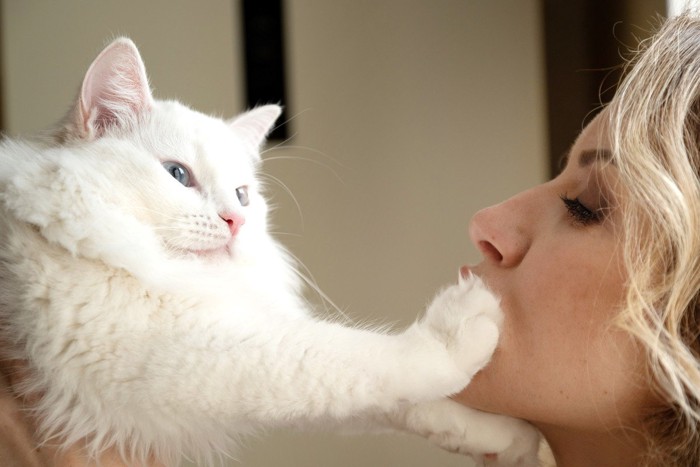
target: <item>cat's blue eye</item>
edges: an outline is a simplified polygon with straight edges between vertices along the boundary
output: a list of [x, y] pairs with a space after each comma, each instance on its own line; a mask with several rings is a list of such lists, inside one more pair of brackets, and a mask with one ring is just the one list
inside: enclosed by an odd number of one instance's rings
[[248, 189], [245, 185], [236, 189], [236, 194], [241, 205], [244, 206], [248, 206], [250, 201], [249, 198], [248, 193]]
[[184, 186], [189, 187], [193, 186], [193, 179], [188, 169], [183, 165], [177, 162], [171, 161], [167, 161], [162, 163], [163, 166], [168, 173], [176, 180]]

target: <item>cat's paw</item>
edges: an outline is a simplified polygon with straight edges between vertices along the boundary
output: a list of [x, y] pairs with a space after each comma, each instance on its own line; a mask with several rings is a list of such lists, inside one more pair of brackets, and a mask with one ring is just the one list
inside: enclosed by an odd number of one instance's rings
[[437, 295], [429, 307], [424, 318], [420, 323], [432, 336], [445, 345], [456, 363], [470, 377], [488, 363], [496, 347], [503, 318], [497, 298], [491, 293], [477, 276], [473, 275], [461, 280], [458, 284], [448, 287]]
[[538, 431], [527, 422], [502, 415], [491, 414], [468, 408], [448, 399], [418, 404], [406, 409], [404, 416], [405, 429], [425, 437], [445, 450], [470, 456], [482, 465], [506, 467], [535, 467], [538, 463], [537, 457], [540, 437]]
[[468, 409], [482, 415], [489, 420], [478, 425], [478, 433], [473, 433], [472, 443], [481, 445], [481, 450], [473, 449], [470, 455], [477, 460], [481, 460], [485, 466], [496, 467], [534, 467], [539, 465], [538, 454], [540, 443], [540, 434], [532, 425], [522, 420], [500, 415], [483, 413]]

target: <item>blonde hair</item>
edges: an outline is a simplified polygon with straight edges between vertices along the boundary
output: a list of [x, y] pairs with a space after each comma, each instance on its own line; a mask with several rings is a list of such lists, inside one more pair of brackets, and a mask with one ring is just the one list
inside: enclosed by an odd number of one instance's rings
[[667, 21], [657, 34], [643, 44], [630, 63], [625, 76], [607, 110], [613, 160], [619, 172], [619, 189], [623, 190], [620, 209], [623, 256], [628, 274], [626, 306], [617, 323], [635, 336], [648, 352], [652, 379], [664, 405], [649, 414], [647, 431], [651, 441], [650, 464], [683, 466], [700, 465], [700, 208], [700, 19], [689, 12]]

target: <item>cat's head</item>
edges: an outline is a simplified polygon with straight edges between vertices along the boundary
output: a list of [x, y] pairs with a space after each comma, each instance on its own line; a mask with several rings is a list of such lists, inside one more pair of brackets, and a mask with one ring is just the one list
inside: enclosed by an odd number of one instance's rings
[[[25, 219], [36, 225], [50, 241], [62, 244], [74, 254], [97, 257], [130, 270], [141, 262], [157, 262], [160, 255], [172, 260], [202, 262], [249, 261], [266, 254], [275, 255], [275, 247], [266, 230], [267, 206], [261, 194], [256, 169], [260, 159], [259, 150], [280, 112], [279, 107], [272, 105], [256, 108], [230, 121], [225, 121], [196, 112], [176, 102], [155, 100], [150, 90], [144, 65], [134, 44], [129, 39], [117, 39], [103, 50], [88, 69], [73, 108], [55, 134], [53, 147], [48, 150], [34, 175], [19, 174], [28, 177], [26, 193], [19, 192], [14, 210], [22, 216], [23, 203], [27, 205]], [[47, 198], [56, 199], [55, 203], [47, 203]], [[159, 249], [158, 255], [152, 256], [154, 248]]]

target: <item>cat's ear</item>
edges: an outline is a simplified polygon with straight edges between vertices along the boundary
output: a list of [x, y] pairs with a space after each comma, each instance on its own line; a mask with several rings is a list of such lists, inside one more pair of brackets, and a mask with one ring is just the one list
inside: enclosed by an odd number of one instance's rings
[[74, 112], [75, 128], [81, 138], [90, 139], [96, 138], [104, 134], [111, 127], [125, 127], [134, 123], [138, 115], [152, 106], [153, 99], [142, 59], [134, 43], [129, 38], [119, 38], [106, 47], [93, 62], [86, 73]]
[[257, 107], [240, 115], [229, 122], [231, 127], [244, 141], [247, 145], [257, 152], [264, 142], [266, 137], [272, 129], [282, 110], [280, 106], [276, 105], [266, 105]]

